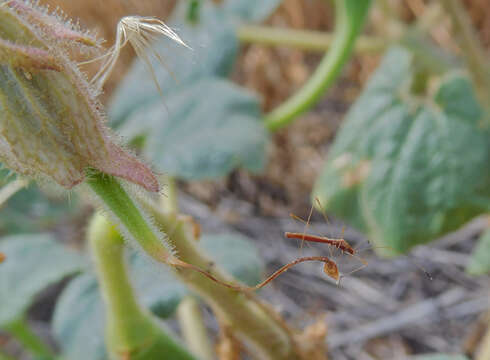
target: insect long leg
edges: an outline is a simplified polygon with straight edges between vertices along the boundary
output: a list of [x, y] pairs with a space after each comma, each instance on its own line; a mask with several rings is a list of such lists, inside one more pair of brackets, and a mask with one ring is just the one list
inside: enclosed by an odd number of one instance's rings
[[344, 274], [340, 274], [340, 276], [338, 282], [339, 284], [341, 280], [341, 279], [347, 276], [352, 275], [352, 274], [361, 270], [367, 266], [367, 261], [366, 263], [361, 266], [360, 266], [357, 268]]
[[310, 209], [310, 210], [305, 226], [303, 230], [303, 238], [300, 246], [300, 250], [302, 250], [304, 242], [304, 236], [306, 233], [308, 227], [310, 223], [311, 218], [313, 211], [313, 204]]
[[219, 284], [234, 290], [244, 292], [248, 292], [257, 290], [265, 286], [292, 267], [300, 263], [310, 261], [319, 261], [324, 263], [324, 272], [338, 283], [340, 276], [337, 265], [334, 261], [325, 256], [312, 256], [310, 257], [305, 257], [299, 258], [281, 267], [260, 283], [254, 286], [250, 287], [227, 282], [217, 278], [215, 275], [199, 267], [189, 263], [187, 263], [178, 259], [173, 259], [169, 264], [179, 268], [187, 268], [198, 272], [215, 282]]

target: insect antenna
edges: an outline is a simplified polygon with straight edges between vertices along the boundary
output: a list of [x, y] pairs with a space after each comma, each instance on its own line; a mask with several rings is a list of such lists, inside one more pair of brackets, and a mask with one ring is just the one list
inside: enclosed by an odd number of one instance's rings
[[369, 240], [368, 238], [366, 241], [370, 246], [360, 251], [364, 252], [368, 250], [379, 249], [388, 249], [396, 253], [400, 256], [407, 259], [407, 260], [421, 271], [422, 271], [427, 278], [432, 281], [433, 277], [429, 271], [428, 271], [421, 265], [417, 262], [410, 256], [407, 254], [398, 254], [394, 248], [387, 245], [381, 246], [373, 246]]

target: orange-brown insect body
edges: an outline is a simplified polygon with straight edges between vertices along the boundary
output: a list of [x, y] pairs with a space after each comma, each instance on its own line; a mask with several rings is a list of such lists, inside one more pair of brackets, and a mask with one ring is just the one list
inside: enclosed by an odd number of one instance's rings
[[343, 239], [334, 239], [326, 237], [313, 235], [309, 234], [299, 233], [285, 232], [285, 236], [288, 238], [297, 239], [311, 242], [326, 243], [352, 255], [354, 255], [354, 249]]

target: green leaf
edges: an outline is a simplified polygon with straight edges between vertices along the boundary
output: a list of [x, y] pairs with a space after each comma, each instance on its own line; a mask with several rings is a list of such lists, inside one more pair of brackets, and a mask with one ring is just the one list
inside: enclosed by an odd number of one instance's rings
[[424, 99], [410, 92], [415, 76], [413, 58], [409, 52], [401, 48], [395, 48], [390, 50], [358, 100], [349, 112], [329, 154], [329, 159], [314, 188], [313, 196], [319, 197], [323, 205], [355, 226], [366, 232], [371, 239], [381, 245], [387, 245], [398, 252], [405, 252], [414, 245], [427, 242], [460, 226], [478, 214], [488, 211], [490, 207], [490, 139], [488, 130], [481, 127], [482, 109], [478, 104], [470, 81], [460, 73], [449, 74], [440, 79], [440, 83], [433, 95]]
[[39, 292], [48, 286], [59, 281], [65, 277], [81, 270], [85, 267], [85, 262], [80, 255], [67, 249], [53, 239], [50, 235], [37, 234], [35, 235], [17, 235], [1, 238], [0, 243], [0, 251], [6, 255], [6, 259], [0, 266], [0, 326], [5, 326], [23, 315], [32, 303]]
[[472, 275], [481, 275], [485, 274], [490, 273], [490, 229], [484, 232], [480, 237], [476, 246], [472, 254], [468, 265], [466, 269], [467, 272]]
[[[32, 182], [27, 187], [21, 190], [11, 197], [0, 209], [0, 233], [11, 234], [17, 233], [38, 232], [46, 230], [58, 223], [60, 219], [76, 213], [78, 209], [74, 195], [70, 202], [55, 196], [51, 196], [40, 190], [36, 184]], [[8, 170], [0, 170], [0, 188], [7, 184], [14, 177], [7, 177]]]
[[175, 91], [167, 97], [164, 104], [158, 101], [132, 114], [120, 130], [121, 134], [129, 138], [142, 135], [146, 136], [145, 154], [159, 170], [171, 176], [188, 179], [216, 178], [225, 175], [240, 165], [252, 171], [259, 171], [264, 167], [267, 135], [260, 118], [259, 104], [255, 96], [227, 81], [216, 79], [197, 80], [185, 88]]
[[136, 293], [142, 305], [150, 308], [153, 313], [161, 318], [166, 318], [172, 315], [183, 297], [189, 294], [189, 292], [185, 285], [178, 281], [173, 274], [169, 271], [167, 267], [148, 261], [147, 257], [142, 256], [135, 252], [130, 255], [130, 262], [131, 266], [129, 274]]
[[64, 358], [71, 360], [102, 360], [107, 358], [104, 341], [104, 312], [102, 299], [99, 290], [96, 278], [91, 274], [84, 274], [72, 280], [64, 290], [57, 302], [52, 323], [54, 336], [62, 350]]
[[[84, 274], [76, 278], [66, 287], [57, 303], [53, 320], [53, 331], [67, 359], [74, 360], [101, 360], [106, 359], [104, 340], [104, 311], [103, 304], [96, 278], [93, 274]], [[135, 252], [130, 254], [130, 276], [136, 293], [142, 304], [150, 308], [153, 313], [163, 318], [170, 316], [175, 310], [182, 298], [190, 293], [183, 284], [179, 282], [167, 268], [152, 262]], [[200, 243], [216, 262], [238, 279], [250, 285], [254, 285], [260, 281], [264, 266], [255, 247], [247, 238], [234, 234], [224, 235], [206, 235], [201, 238]]]
[[225, 0], [222, 5], [225, 10], [232, 15], [235, 16], [244, 21], [259, 22], [265, 19], [278, 7], [282, 0]]
[[262, 279], [265, 268], [264, 263], [253, 243], [247, 238], [238, 234], [229, 233], [225, 234], [213, 235], [209, 234], [203, 235], [200, 240], [200, 244], [204, 250], [208, 253], [210, 257], [214, 259], [218, 265], [222, 267], [229, 273], [239, 280], [250, 286], [258, 284]]
[[[199, 24], [192, 24], [185, 21], [185, 5], [183, 1], [176, 11], [169, 24], [193, 50], [189, 50], [165, 38], [153, 44], [152, 49], [164, 58], [165, 66], [153, 59], [152, 63], [156, 77], [163, 93], [163, 99], [157, 90], [143, 61], [136, 60], [125, 78], [117, 89], [110, 105], [109, 114], [112, 126], [118, 127], [132, 113], [138, 111], [144, 111], [148, 104], [156, 102], [166, 103], [167, 96], [174, 92], [186, 87], [203, 78], [226, 77], [229, 73], [235, 60], [238, 48], [238, 44], [233, 25], [226, 17], [222, 10], [204, 3], [201, 7]], [[209, 99], [212, 94], [203, 94], [200, 98]]]
[[410, 357], [410, 359], [415, 360], [469, 360], [466, 356], [460, 355], [439, 354], [426, 354], [428, 355], [423, 355], [412, 357]]

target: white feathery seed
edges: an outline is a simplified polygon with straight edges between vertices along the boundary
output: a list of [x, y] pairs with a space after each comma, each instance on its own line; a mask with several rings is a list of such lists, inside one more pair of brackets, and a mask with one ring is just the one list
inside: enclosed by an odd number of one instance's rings
[[138, 57], [141, 58], [152, 77], [159, 92], [161, 92], [151, 61], [152, 56], [159, 61], [163, 66], [163, 60], [160, 54], [152, 48], [152, 42], [156, 40], [159, 36], [163, 35], [183, 46], [190, 49], [190, 47], [168, 26], [162, 21], [153, 17], [129, 16], [123, 18], [118, 22], [115, 44], [109, 49], [107, 53], [88, 62], [91, 62], [106, 58], [98, 72], [91, 81], [96, 90], [100, 92], [106, 80], [112, 71], [123, 47], [129, 42], [134, 49]]

